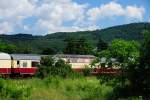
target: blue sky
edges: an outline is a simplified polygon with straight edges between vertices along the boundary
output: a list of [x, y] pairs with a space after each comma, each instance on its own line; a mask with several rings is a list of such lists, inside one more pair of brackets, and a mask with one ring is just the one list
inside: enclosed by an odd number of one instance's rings
[[66, 32], [92, 30], [105, 28], [117, 25], [132, 23], [137, 22], [150, 22], [150, 1], [148, 0], [0, 0], [0, 34], [8, 34], [25, 33], [37, 35], [43, 35], [52, 33], [57, 32]]

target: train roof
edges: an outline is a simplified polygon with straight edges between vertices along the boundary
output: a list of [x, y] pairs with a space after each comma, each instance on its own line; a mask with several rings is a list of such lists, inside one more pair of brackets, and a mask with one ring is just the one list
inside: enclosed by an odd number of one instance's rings
[[0, 52], [0, 60], [11, 60], [11, 56], [10, 55], [6, 53]]
[[54, 57], [67, 58], [95, 58], [95, 56], [91, 55], [79, 55], [71, 54], [73, 55], [69, 54], [57, 54], [53, 56], [56, 56]]
[[12, 59], [15, 60], [40, 60], [41, 58], [41, 56], [40, 55], [32, 54], [11, 54]]

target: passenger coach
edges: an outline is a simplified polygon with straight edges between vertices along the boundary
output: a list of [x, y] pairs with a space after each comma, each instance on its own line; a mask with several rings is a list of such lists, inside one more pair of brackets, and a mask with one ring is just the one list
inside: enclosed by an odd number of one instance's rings
[[12, 60], [12, 73], [19, 74], [28, 74], [32, 75], [36, 73], [37, 69], [37, 65], [41, 63], [40, 62], [41, 57], [37, 55], [25, 54], [11, 54]]
[[11, 56], [9, 54], [5, 53], [0, 53], [0, 74], [11, 74]]

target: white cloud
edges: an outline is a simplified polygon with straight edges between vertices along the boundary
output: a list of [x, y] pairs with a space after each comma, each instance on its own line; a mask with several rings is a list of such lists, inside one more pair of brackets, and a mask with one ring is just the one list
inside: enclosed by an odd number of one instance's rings
[[87, 13], [87, 15], [91, 16], [89, 17], [89, 21], [90, 20], [96, 21], [95, 20], [104, 18], [109, 17], [119, 16], [124, 14], [124, 10], [121, 5], [116, 3], [117, 2], [112, 1], [114, 2], [107, 3], [109, 4], [102, 5], [102, 6], [90, 9], [89, 10]]
[[137, 8], [139, 7], [133, 6], [127, 6], [125, 14], [127, 18], [136, 19], [141, 21], [143, 19], [143, 15], [145, 11], [143, 7]]
[[144, 9], [145, 8], [133, 6], [128, 6], [124, 8], [121, 4], [117, 3], [114, 1], [111, 2], [107, 4], [102, 5], [99, 7], [94, 8], [90, 9], [89, 10], [87, 13], [88, 17], [89, 15], [89, 20], [94, 21], [101, 20], [105, 18], [112, 18], [116, 16], [123, 16], [129, 19], [134, 19], [142, 21], [141, 20], [143, 19]]
[[32, 15], [32, 14], [34, 10], [34, 8], [35, 6], [31, 4], [28, 0], [18, 0], [20, 1], [16, 0], [0, 0], [0, 16], [2, 16], [4, 18], [13, 18], [11, 17], [19, 19], [25, 18]]
[[[17, 28], [21, 26], [24, 26], [22, 25], [21, 24], [23, 19], [27, 18], [33, 15], [35, 7], [35, 5], [33, 5], [33, 4], [28, 1], [30, 0], [0, 0], [0, 16], [1, 16], [0, 20], [1, 24], [0, 22], [1, 29], [3, 26], [3, 30], [2, 28], [3, 31], [0, 31], [0, 33], [4, 33], [13, 32], [13, 29], [14, 31], [16, 27]], [[6, 28], [4, 27], [5, 25], [6, 27]]]
[[12, 25], [11, 27], [10, 23], [6, 22], [4, 22], [0, 24], [0, 34], [3, 34], [7, 32], [12, 32], [13, 30]]
[[[41, 33], [45, 32], [48, 33], [57, 32], [62, 31], [60, 32], [69, 31], [76, 31], [93, 30], [99, 28], [95, 23], [97, 20], [101, 20], [107, 18], [112, 18], [118, 16], [123, 16], [126, 18], [130, 19], [143, 20], [144, 8], [135, 6], [130, 6], [124, 7], [116, 1], [113, 1], [106, 4], [104, 4], [99, 7], [95, 7], [91, 8], [86, 4], [79, 4], [72, 0], [42, 0], [42, 3], [41, 0], [0, 0], [0, 34], [2, 33], [6, 33], [15, 32], [17, 29], [31, 33]], [[32, 25], [31, 26], [29, 21], [29, 25], [23, 24], [23, 20], [31, 17], [36, 17], [36, 22]], [[67, 26], [66, 23], [70, 23]]]
[[39, 7], [37, 7], [37, 10], [36, 15], [41, 18], [38, 21], [37, 25], [39, 25], [43, 27], [48, 28], [50, 31], [54, 29], [54, 27], [57, 27], [61, 29], [57, 29], [59, 30], [64, 29], [59, 27], [63, 27], [62, 23], [63, 24], [65, 22], [73, 21], [74, 23], [78, 23], [82, 21], [84, 18], [84, 16], [86, 5], [80, 5], [76, 3], [71, 1], [72, 0], [54, 0], [52, 1], [51, 1], [44, 3]]
[[62, 32], [69, 32], [82, 31], [91, 30], [95, 30], [99, 28], [99, 27], [95, 25], [91, 26], [84, 27], [76, 26], [77, 25], [67, 26], [59, 25], [57, 26], [54, 24], [49, 23], [47, 20], [44, 20], [40, 19], [37, 23], [35, 28], [37, 32], [38, 31], [46, 31], [47, 33]]

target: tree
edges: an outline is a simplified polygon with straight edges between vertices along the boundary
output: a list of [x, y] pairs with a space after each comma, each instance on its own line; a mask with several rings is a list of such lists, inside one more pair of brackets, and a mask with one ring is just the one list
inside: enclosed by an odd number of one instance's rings
[[143, 44], [141, 48], [141, 53], [140, 56], [141, 54], [140, 60], [141, 68], [143, 65], [144, 68], [149, 69], [150, 69], [150, 31], [145, 31], [144, 34], [145, 39], [144, 40]]
[[122, 78], [121, 76], [122, 82], [122, 87], [126, 86], [125, 85], [125, 79], [127, 74], [127, 70], [130, 69], [131, 66], [129, 66], [130, 63], [135, 61], [139, 56], [139, 46], [138, 42], [132, 41], [127, 41], [119, 39], [112, 41], [111, 45], [108, 47], [109, 51], [110, 51], [111, 57], [117, 58], [118, 62], [119, 61], [122, 73], [121, 71]]
[[106, 57], [107, 59], [112, 58], [116, 58], [120, 63], [121, 65], [122, 63], [121, 67], [125, 67], [127, 65], [128, 61], [133, 60], [139, 57], [139, 52], [140, 44], [138, 42], [134, 41], [127, 41], [120, 39], [115, 39], [117, 40], [113, 40], [109, 45], [107, 49], [100, 52], [99, 55], [100, 59], [102, 57]]
[[[139, 57], [139, 50], [140, 46], [138, 42], [134, 41], [128, 41], [120, 39], [115, 39], [117, 40], [113, 40], [109, 45], [107, 50], [105, 50], [101, 51], [99, 55], [101, 56], [99, 57], [106, 57], [108, 59], [112, 58], [116, 58], [119, 63], [119, 67], [121, 68], [121, 77], [122, 87], [125, 87], [125, 80], [127, 77], [128, 75], [129, 77], [128, 72], [132, 71], [130, 69], [131, 66], [133, 68], [131, 64], [135, 64], [135, 63]], [[110, 62], [108, 61], [107, 61], [108, 63]]]
[[117, 58], [120, 63], [125, 63], [129, 61], [129, 59], [133, 59], [139, 57], [139, 43], [135, 41], [127, 41], [120, 39], [115, 39], [117, 40], [113, 40], [109, 46], [108, 49], [109, 50], [112, 57]]
[[126, 79], [127, 79], [129, 84], [124, 85], [125, 81], [123, 81], [121, 82], [124, 84], [122, 88], [120, 88], [123, 94], [126, 94], [126, 96], [143, 96], [144, 100], [148, 100], [150, 97], [149, 92], [150, 94], [150, 77], [149, 73], [150, 69], [150, 44], [150, 32], [146, 31], [144, 35], [145, 35], [145, 37], [144, 41], [141, 46], [141, 50], [140, 51], [139, 46], [136, 42], [132, 41], [123, 41], [118, 40], [113, 41], [109, 49], [113, 55], [113, 56], [117, 57], [122, 64], [121, 67], [123, 72], [126, 71], [126, 74], [122, 73], [123, 77], [123, 80]]
[[36, 74], [37, 77], [44, 78], [50, 75], [51, 76], [59, 76], [64, 78], [69, 76], [71, 72], [72, 73], [73, 72], [70, 65], [63, 60], [61, 59], [57, 59], [57, 61], [54, 57], [50, 56], [44, 56], [46, 57], [42, 57], [41, 60], [40, 64], [38, 68], [38, 72]]
[[55, 54], [56, 53], [54, 49], [50, 48], [47, 48], [43, 50], [42, 53], [42, 54], [47, 55]]
[[98, 41], [97, 46], [97, 50], [100, 51], [106, 50], [108, 46], [109, 45], [100, 38]]
[[69, 54], [76, 54], [76, 49], [77, 49], [76, 45], [77, 47], [77, 42], [75, 38], [71, 37], [66, 38], [64, 41], [67, 42], [67, 45], [64, 51], [64, 53]]
[[[134, 78], [136, 79], [130, 81], [132, 81], [132, 84], [134, 84], [134, 90], [136, 87], [136, 91], [140, 93], [140, 95], [142, 95], [146, 97], [146, 98], [150, 98], [150, 94], [149, 96], [150, 90], [150, 71], [149, 73], [150, 69], [150, 31], [144, 31], [144, 38], [145, 36], [143, 44], [141, 48], [140, 54], [140, 58], [139, 65], [135, 68], [136, 70], [136, 77], [134, 74], [133, 77]], [[138, 85], [138, 89], [137, 87]]]
[[6, 44], [0, 43], [0, 50], [1, 52], [12, 53], [16, 52], [17, 48], [15, 45], [10, 44]]
[[64, 53], [69, 54], [79, 54], [84, 55], [93, 53], [92, 52], [93, 48], [89, 41], [84, 37], [82, 37], [78, 39], [76, 39], [72, 37], [71, 37], [67, 39], [66, 38], [67, 45], [64, 51]]

